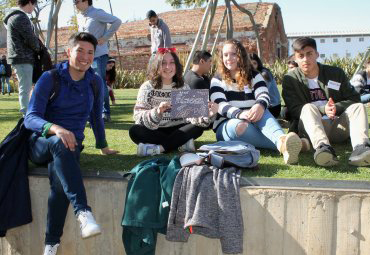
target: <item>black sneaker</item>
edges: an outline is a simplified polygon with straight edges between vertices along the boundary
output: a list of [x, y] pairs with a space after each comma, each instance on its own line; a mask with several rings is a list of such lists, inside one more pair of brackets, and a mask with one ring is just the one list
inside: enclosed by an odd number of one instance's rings
[[366, 166], [370, 165], [370, 146], [367, 144], [364, 144], [360, 145], [356, 145], [349, 159], [349, 164], [356, 166]]
[[314, 160], [317, 165], [327, 167], [336, 165], [340, 162], [339, 161], [336, 154], [335, 153], [334, 149], [329, 145], [325, 144], [320, 144], [318, 148], [316, 150], [314, 154]]

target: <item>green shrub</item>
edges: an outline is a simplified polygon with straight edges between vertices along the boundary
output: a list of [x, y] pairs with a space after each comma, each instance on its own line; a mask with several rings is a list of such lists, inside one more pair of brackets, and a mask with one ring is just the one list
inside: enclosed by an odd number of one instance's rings
[[[362, 55], [359, 55], [355, 58], [334, 58], [326, 59], [323, 63], [327, 65], [339, 67], [344, 70], [345, 73], [349, 79], [351, 79], [356, 69], [360, 63], [362, 59]], [[281, 84], [284, 76], [288, 71], [287, 60], [277, 60], [271, 65], [266, 65], [266, 67], [270, 69], [276, 80], [278, 84]]]
[[142, 70], [117, 70], [116, 80], [115, 87], [116, 89], [129, 88], [139, 88], [146, 80], [146, 71]]

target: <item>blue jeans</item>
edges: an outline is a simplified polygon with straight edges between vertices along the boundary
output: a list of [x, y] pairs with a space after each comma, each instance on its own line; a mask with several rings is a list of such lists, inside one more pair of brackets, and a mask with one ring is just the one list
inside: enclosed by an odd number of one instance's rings
[[13, 66], [16, 72], [17, 77], [19, 84], [19, 95], [20, 111], [24, 114], [26, 114], [28, 105], [29, 103], [30, 94], [32, 89], [32, 80], [33, 66], [30, 64], [13, 64]]
[[254, 123], [249, 123], [248, 126], [242, 134], [238, 135], [236, 132], [236, 128], [239, 123], [243, 122], [243, 120], [237, 119], [229, 119], [223, 122], [217, 127], [216, 134], [217, 141], [221, 141], [240, 140], [248, 143], [253, 145], [258, 148], [265, 148], [270, 149], [277, 150], [277, 144], [280, 136], [285, 134], [284, 132], [275, 118], [271, 114], [268, 110], [265, 110], [263, 115], [261, 119]]
[[[1, 78], [2, 92], [3, 94], [8, 93], [12, 92], [11, 91], [11, 87], [9, 81], [9, 77], [3, 76]], [[7, 92], [5, 92], [5, 82], [7, 85]]]
[[109, 91], [107, 86], [106, 85], [106, 67], [108, 60], [108, 55], [106, 54], [99, 57], [94, 58], [94, 60], [92, 66], [92, 67], [96, 73], [97, 72], [100, 77], [102, 78], [104, 86], [104, 101], [103, 112], [104, 114], [109, 116], [110, 114], [109, 94]]
[[370, 102], [370, 94], [363, 94], [365, 95], [361, 95], [361, 101], [362, 103], [366, 103]]
[[32, 162], [39, 164], [48, 164], [48, 170], [50, 185], [50, 191], [48, 201], [48, 208], [46, 232], [45, 243], [53, 245], [60, 242], [60, 238], [62, 234], [69, 203], [73, 206], [75, 214], [82, 210], [92, 210], [87, 204], [86, 193], [81, 174], [79, 162], [80, 154], [82, 147], [82, 142], [78, 140], [78, 145], [75, 151], [73, 152], [66, 148], [60, 138], [54, 135], [47, 138], [38, 135], [34, 132], [29, 139], [29, 156]]

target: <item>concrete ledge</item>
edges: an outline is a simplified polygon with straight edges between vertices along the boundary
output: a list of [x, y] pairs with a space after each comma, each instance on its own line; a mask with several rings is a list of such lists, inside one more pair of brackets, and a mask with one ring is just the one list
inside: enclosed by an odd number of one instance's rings
[[[260, 178], [244, 178], [241, 190], [241, 200], [244, 222], [244, 254], [253, 255], [298, 255], [302, 254], [323, 255], [353, 255], [368, 255], [370, 250], [370, 182], [327, 181]], [[90, 177], [84, 179], [89, 203], [92, 207], [97, 220], [102, 226], [103, 234], [94, 238], [84, 240], [80, 238], [79, 226], [70, 207], [65, 225], [63, 239], [58, 255], [104, 255], [108, 254], [117, 255], [125, 254], [121, 238], [122, 230], [120, 225], [123, 209], [127, 184], [120, 173], [100, 173], [98, 178], [89, 172]], [[33, 255], [42, 254], [49, 186], [49, 182], [45, 175], [45, 170], [32, 170], [30, 178], [30, 185], [33, 215], [34, 219], [31, 224], [10, 230], [5, 238], [0, 238], [0, 255]], [[163, 235], [159, 235], [156, 254], [165, 255], [209, 255], [222, 254], [219, 240], [210, 239], [200, 236], [192, 235], [187, 243], [175, 243], [166, 241]], [[289, 183], [290, 187], [281, 186]]]

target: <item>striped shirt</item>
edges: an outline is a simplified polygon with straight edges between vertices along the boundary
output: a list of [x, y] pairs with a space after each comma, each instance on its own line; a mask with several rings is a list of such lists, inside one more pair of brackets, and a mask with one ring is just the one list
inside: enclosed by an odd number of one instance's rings
[[258, 103], [263, 105], [266, 110], [270, 103], [270, 99], [267, 86], [261, 74], [253, 71], [252, 88], [249, 88], [249, 86], [245, 86], [243, 91], [239, 89], [237, 83], [230, 84], [226, 84], [225, 81], [214, 78], [211, 80], [210, 95], [211, 100], [219, 105], [217, 117], [213, 125], [213, 130], [215, 131], [220, 123], [227, 119], [238, 118], [239, 114], [244, 110], [250, 109], [254, 104]]

